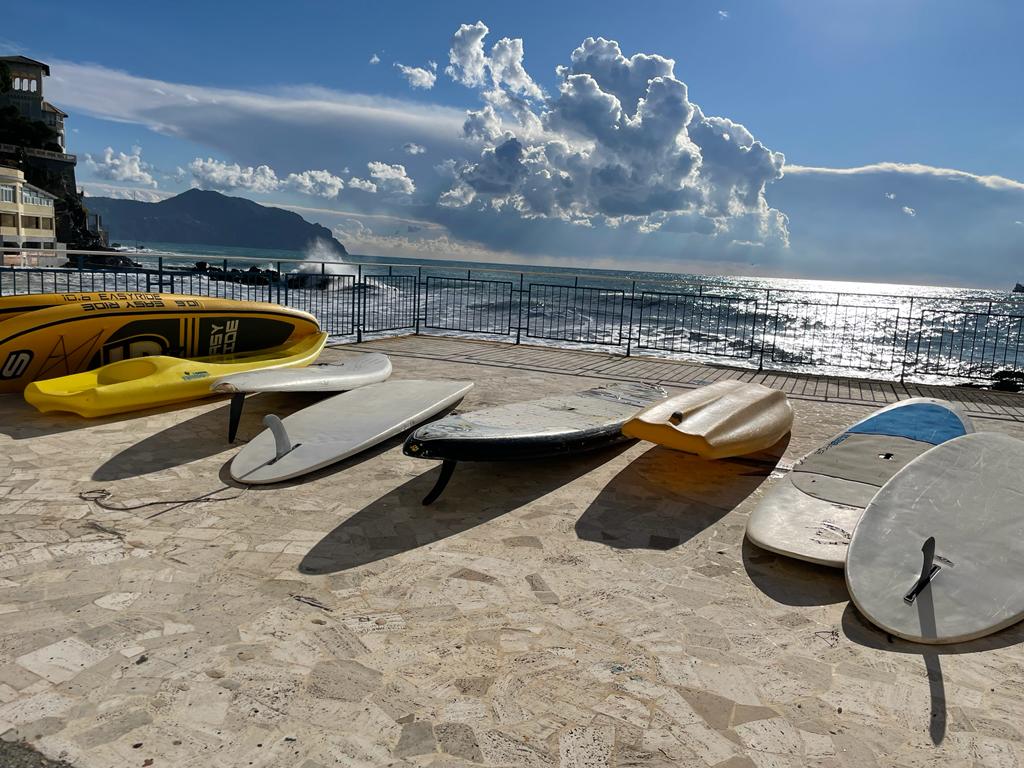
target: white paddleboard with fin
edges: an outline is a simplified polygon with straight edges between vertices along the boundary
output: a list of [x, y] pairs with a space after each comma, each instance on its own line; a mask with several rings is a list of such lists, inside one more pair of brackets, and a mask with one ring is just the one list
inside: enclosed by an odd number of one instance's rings
[[850, 543], [846, 566], [846, 582], [854, 604], [867, 619], [890, 634], [915, 642], [934, 644], [965, 642], [990, 634], [1024, 619], [1024, 441], [999, 433], [975, 433], [953, 439], [929, 450], [905, 466], [882, 488], [867, 507]]
[[458, 403], [473, 386], [473, 382], [459, 381], [389, 380], [350, 391], [331, 397], [282, 419], [269, 414], [263, 422], [269, 427], [244, 446], [230, 463], [230, 474], [238, 483], [263, 484], [286, 481], [331, 465], [357, 454], [421, 423]]

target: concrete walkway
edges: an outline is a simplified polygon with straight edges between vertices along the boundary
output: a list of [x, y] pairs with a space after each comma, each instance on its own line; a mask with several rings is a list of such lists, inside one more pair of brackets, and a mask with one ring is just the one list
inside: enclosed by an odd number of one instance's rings
[[[78, 768], [326, 768], [330, 766], [678, 766], [757, 767], [1020, 766], [1024, 761], [1024, 629], [1019, 625], [969, 645], [927, 648], [892, 640], [867, 625], [850, 605], [841, 573], [776, 557], [743, 543], [746, 516], [785, 466], [873, 407], [800, 396], [794, 431], [780, 464], [702, 460], [639, 443], [559, 461], [460, 466], [444, 496], [430, 509], [419, 503], [438, 475], [437, 464], [403, 456], [398, 439], [297, 484], [248, 490], [225, 482], [225, 466], [237, 449], [225, 443], [228, 405], [224, 400], [98, 421], [36, 413], [16, 396], [0, 396], [0, 735], [7, 741], [23, 739]], [[582, 389], [611, 377], [605, 357], [414, 337], [331, 349], [328, 360], [379, 348], [391, 353], [396, 377], [475, 380], [462, 410]], [[265, 413], [287, 414], [312, 398], [259, 395], [248, 403], [239, 436], [255, 436]], [[1001, 411], [977, 426], [1024, 437], [1024, 426]], [[617, 360], [679, 373], [680, 386], [695, 383], [662, 362]], [[572, 374], [571, 361], [591, 361], [590, 374]]]

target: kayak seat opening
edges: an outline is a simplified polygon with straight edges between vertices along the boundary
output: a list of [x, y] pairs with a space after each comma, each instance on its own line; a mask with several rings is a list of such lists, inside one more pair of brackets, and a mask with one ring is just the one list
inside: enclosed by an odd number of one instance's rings
[[158, 369], [158, 364], [151, 358], [144, 357], [125, 360], [108, 365], [101, 369], [97, 377], [97, 384], [103, 386], [136, 380], [154, 374]]

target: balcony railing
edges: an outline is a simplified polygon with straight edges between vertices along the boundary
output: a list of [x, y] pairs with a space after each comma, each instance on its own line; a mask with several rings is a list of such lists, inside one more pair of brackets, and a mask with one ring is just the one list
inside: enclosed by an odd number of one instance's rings
[[30, 156], [74, 163], [78, 163], [76, 155], [39, 149], [22, 147], [9, 144], [0, 144], [0, 152], [15, 153], [21, 151]]

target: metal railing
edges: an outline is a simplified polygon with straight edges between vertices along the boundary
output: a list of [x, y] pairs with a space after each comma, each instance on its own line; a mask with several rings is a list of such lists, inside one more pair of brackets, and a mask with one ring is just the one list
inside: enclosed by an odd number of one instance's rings
[[845, 293], [768, 288], [749, 283], [707, 282], [671, 276], [638, 279], [626, 274], [582, 274], [489, 267], [459, 268], [444, 264], [347, 263], [252, 259], [208, 260], [203, 269], [175, 264], [169, 256], [146, 254], [148, 265], [97, 266], [96, 254], [70, 251], [68, 267], [0, 268], [0, 295], [65, 291], [170, 292], [278, 303], [311, 312], [332, 336], [362, 338], [378, 334], [415, 333], [472, 336], [534, 343], [663, 356], [678, 356], [760, 369], [937, 381], [1024, 379], [1024, 301], [1008, 295], [995, 300], [954, 299], [950, 296]]

